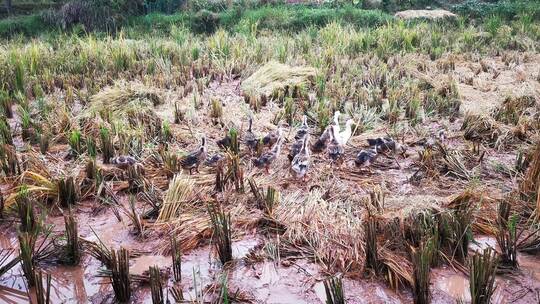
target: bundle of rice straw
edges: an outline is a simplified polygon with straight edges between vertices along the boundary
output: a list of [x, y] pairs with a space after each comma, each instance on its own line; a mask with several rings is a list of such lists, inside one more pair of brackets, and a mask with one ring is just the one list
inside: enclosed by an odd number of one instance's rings
[[119, 82], [112, 86], [104, 89], [91, 97], [88, 107], [82, 111], [78, 118], [83, 130], [88, 134], [93, 134], [97, 136], [100, 126], [104, 125], [115, 124], [120, 125], [127, 129], [135, 130], [137, 129], [142, 130], [143, 134], [154, 134], [158, 133], [161, 127], [161, 120], [154, 111], [155, 106], [163, 103], [162, 98], [158, 95], [157, 91], [137, 82]]
[[282, 241], [291, 245], [296, 248], [304, 248], [308, 252], [312, 252], [317, 260], [327, 265], [331, 265], [339, 269], [345, 269], [353, 264], [358, 266], [362, 264], [365, 256], [364, 249], [364, 226], [358, 209], [358, 204], [351, 201], [338, 201], [330, 202], [324, 199], [321, 192], [314, 190], [308, 194], [298, 191], [285, 195], [275, 210], [275, 219], [286, 228]]
[[191, 178], [180, 173], [174, 176], [170, 183], [167, 191], [163, 200], [163, 204], [158, 217], [158, 222], [165, 222], [177, 217], [180, 209], [183, 205], [191, 200], [194, 188], [195, 183]]
[[290, 88], [306, 84], [312, 81], [313, 77], [317, 75], [317, 69], [310, 67], [293, 67], [273, 61], [270, 61], [245, 80], [243, 81], [241, 86], [242, 90], [245, 94], [256, 96], [269, 96], [281, 89], [288, 87]]
[[484, 141], [491, 142], [496, 140], [500, 133], [496, 122], [492, 118], [482, 115], [467, 113], [464, 118], [461, 129], [464, 131], [464, 138], [468, 140], [475, 141]]
[[530, 164], [527, 172], [524, 179], [520, 185], [520, 190], [524, 196], [525, 196], [530, 200], [536, 199], [537, 204], [536, 209], [537, 216], [540, 218], [540, 140], [534, 149], [533, 158]]

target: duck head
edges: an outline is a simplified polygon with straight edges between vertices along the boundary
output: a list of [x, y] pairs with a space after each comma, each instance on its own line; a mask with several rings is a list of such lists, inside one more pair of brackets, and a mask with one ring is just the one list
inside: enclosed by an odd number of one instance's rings
[[201, 139], [201, 145], [200, 150], [205, 152], [207, 150], [206, 143], [206, 139], [204, 135]]

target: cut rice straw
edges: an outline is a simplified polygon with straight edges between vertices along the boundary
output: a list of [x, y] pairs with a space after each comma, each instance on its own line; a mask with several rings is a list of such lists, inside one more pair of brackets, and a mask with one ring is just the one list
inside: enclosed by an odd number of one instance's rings
[[163, 200], [163, 204], [158, 217], [158, 222], [165, 222], [170, 220], [178, 216], [178, 213], [182, 205], [192, 199], [192, 195], [194, 190], [194, 182], [191, 178], [180, 173], [174, 176], [170, 183], [167, 191]]

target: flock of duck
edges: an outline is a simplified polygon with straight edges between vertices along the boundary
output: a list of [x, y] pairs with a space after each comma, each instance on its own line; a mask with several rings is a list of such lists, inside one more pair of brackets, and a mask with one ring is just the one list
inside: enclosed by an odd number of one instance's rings
[[[310, 128], [307, 121], [307, 116], [303, 116], [302, 124], [297, 131], [289, 151], [288, 158], [290, 162], [290, 171], [292, 176], [299, 179], [305, 179], [311, 165], [311, 153], [320, 153], [326, 150], [331, 161], [336, 162], [342, 160], [345, 152], [344, 148], [352, 135], [353, 119], [347, 119], [344, 130], [340, 130], [339, 119], [341, 114], [338, 110], [333, 117], [333, 121], [312, 145], [310, 145]], [[264, 147], [268, 149], [252, 159], [253, 165], [258, 168], [263, 169], [268, 173], [271, 165], [280, 155], [284, 140], [282, 126], [262, 137], [255, 135], [252, 128], [253, 121], [250, 117], [248, 130], [242, 135], [242, 142], [248, 149], [252, 155], [256, 151], [261, 151]], [[377, 157], [380, 153], [393, 152], [403, 148], [391, 138], [386, 137], [366, 140], [370, 147], [359, 151], [355, 159], [355, 165], [360, 166], [369, 166]], [[201, 163], [210, 166], [215, 166], [224, 156], [217, 154], [207, 159], [207, 140], [203, 136], [200, 147], [190, 152], [180, 160], [180, 165], [191, 174], [193, 169], [197, 171]], [[228, 135], [216, 142], [219, 147], [227, 151], [231, 146], [231, 139]]]

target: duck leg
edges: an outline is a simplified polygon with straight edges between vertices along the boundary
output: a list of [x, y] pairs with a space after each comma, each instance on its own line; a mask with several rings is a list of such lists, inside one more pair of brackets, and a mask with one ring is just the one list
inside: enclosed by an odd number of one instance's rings
[[400, 170], [401, 170], [401, 166], [396, 157], [394, 155], [393, 158], [397, 165]]

